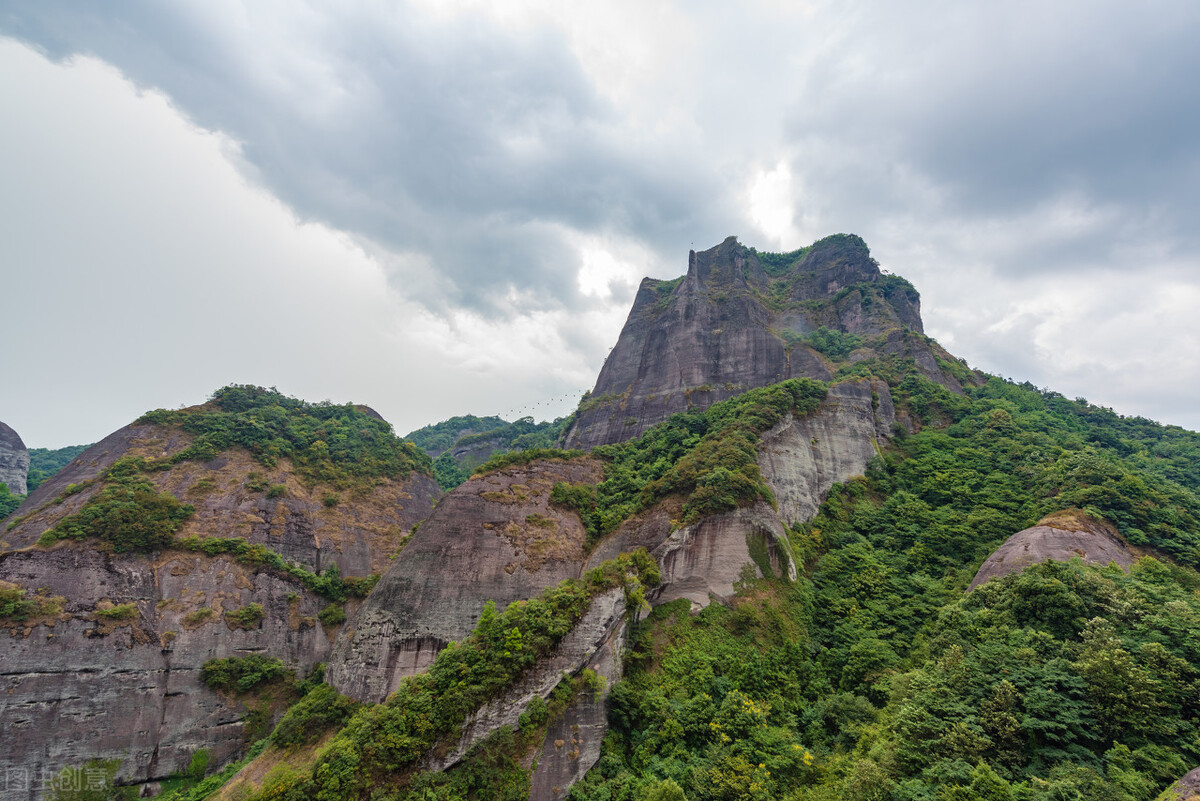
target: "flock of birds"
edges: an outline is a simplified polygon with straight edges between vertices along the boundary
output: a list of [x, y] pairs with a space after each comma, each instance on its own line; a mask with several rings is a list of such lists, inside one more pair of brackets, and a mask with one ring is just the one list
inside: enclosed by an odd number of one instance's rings
[[557, 396], [527, 405], [510, 409], [500, 414], [503, 420], [517, 420], [527, 417], [534, 416], [538, 409], [544, 407], [547, 412], [552, 406], [561, 408], [561, 404], [568, 401], [572, 398], [580, 398], [589, 390], [583, 389], [575, 391], [569, 391]]

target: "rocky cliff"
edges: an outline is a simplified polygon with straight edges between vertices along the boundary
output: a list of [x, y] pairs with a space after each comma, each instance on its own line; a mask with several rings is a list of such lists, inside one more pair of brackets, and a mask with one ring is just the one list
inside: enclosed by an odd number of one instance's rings
[[828, 381], [842, 364], [895, 355], [912, 359], [928, 378], [957, 389], [958, 380], [938, 364], [953, 358], [923, 336], [918, 293], [906, 280], [882, 274], [860, 237], [837, 234], [790, 254], [758, 254], [731, 237], [708, 251], [690, 253], [687, 275], [673, 281], [643, 280], [620, 336], [565, 437], [567, 447], [589, 447], [627, 440], [671, 415], [694, 406], [703, 407], [753, 388], [797, 376]]
[[5, 484], [12, 495], [27, 495], [27, 476], [30, 463], [30, 456], [28, 450], [17, 432], [0, 421], [0, 484]]
[[[237, 757], [246, 745], [246, 706], [241, 700], [209, 690], [200, 681], [200, 669], [208, 659], [259, 654], [278, 658], [302, 674], [329, 657], [330, 633], [316, 619], [328, 601], [281, 576], [225, 558], [162, 551], [153, 558], [103, 553], [93, 547], [62, 544], [48, 551], [30, 550], [0, 554], [0, 573], [8, 587], [24, 589], [27, 597], [37, 597], [45, 613], [0, 627], [0, 717], [5, 721], [5, 747], [0, 754], [0, 774], [40, 777], [99, 758], [121, 760], [120, 777], [131, 783], [155, 782], [187, 767], [194, 753], [206, 748], [216, 765]], [[262, 620], [244, 628], [228, 615], [252, 604], [262, 606]], [[110, 619], [103, 613], [132, 604], [130, 615]], [[8, 794], [4, 798], [39, 799], [40, 784], [25, 794]]]
[[344, 694], [363, 701], [381, 701], [405, 677], [425, 669], [443, 646], [468, 636], [488, 600], [501, 608], [513, 601], [528, 598], [568, 577], [577, 577], [585, 557], [586, 532], [577, 514], [550, 505], [550, 493], [556, 483], [595, 483], [601, 479], [601, 465], [592, 459], [568, 461], [542, 460], [476, 477], [447, 495], [427, 521], [414, 534], [400, 559], [383, 577], [338, 645], [328, 673], [330, 683]]
[[[465, 639], [489, 599], [502, 606], [534, 595], [565, 578], [575, 578], [608, 559], [637, 548], [649, 550], [661, 566], [662, 582], [650, 597], [655, 604], [686, 598], [696, 608], [733, 599], [737, 581], [750, 576], [797, 577], [786, 532], [788, 524], [809, 518], [832, 484], [861, 474], [896, 422], [888, 385], [864, 379], [834, 385], [823, 404], [807, 415], [788, 415], [761, 438], [759, 467], [778, 504], [760, 502], [679, 526], [680, 499], [670, 497], [624, 522], [614, 533], [591, 543], [576, 512], [549, 502], [555, 484], [594, 485], [603, 478], [603, 463], [593, 457], [539, 460], [477, 476], [450, 493], [414, 535], [400, 560], [388, 571], [339, 638], [328, 668], [329, 681], [342, 693], [367, 701], [381, 701], [403, 678], [425, 669], [447, 641]], [[574, 705], [553, 726], [538, 754], [531, 799], [559, 799], [595, 763], [606, 727], [602, 698]], [[572, 674], [589, 667], [611, 682], [621, 675], [617, 656], [626, 621], [599, 608], [599, 623], [580, 624], [565, 642], [608, 643], [551, 667]], [[463, 744], [428, 765], [443, 769], [458, 760], [468, 745], [516, 718], [535, 684], [544, 696], [554, 684], [538, 671], [509, 698], [493, 704], [473, 717]]]
[[[208, 659], [256, 654], [277, 658], [301, 675], [328, 658], [337, 625], [323, 626], [317, 615], [345, 596], [338, 582], [321, 584], [317, 575], [335, 566], [345, 579], [383, 573], [403, 546], [413, 527], [427, 516], [442, 492], [428, 474], [416, 469], [404, 477], [370, 476], [332, 484], [296, 470], [291, 457], [265, 458], [234, 444], [208, 452], [195, 450], [199, 436], [182, 425], [141, 421], [119, 430], [92, 447], [35, 491], [12, 518], [0, 554], [0, 583], [33, 604], [33, 613], [0, 618], [0, 664], [4, 665], [0, 712], [12, 737], [0, 760], [0, 775], [6, 769], [52, 773], [97, 758], [122, 760], [119, 776], [133, 783], [155, 782], [186, 767], [194, 752], [206, 748], [216, 766], [238, 755], [245, 746], [247, 701], [210, 690], [199, 681], [200, 669]], [[137, 477], [154, 491], [190, 504], [195, 509], [174, 535], [176, 544], [143, 552], [121, 552], [102, 538], [47, 542], [42, 535], [103, 501], [117, 465], [143, 465]]]

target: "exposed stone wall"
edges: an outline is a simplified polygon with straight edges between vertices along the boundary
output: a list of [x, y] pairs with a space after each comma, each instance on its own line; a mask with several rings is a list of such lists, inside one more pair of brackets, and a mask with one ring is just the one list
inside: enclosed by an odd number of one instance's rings
[[27, 495], [27, 478], [30, 461], [30, 455], [23, 441], [16, 431], [0, 421], [0, 484], [5, 484], [12, 495]]
[[703, 408], [751, 389], [795, 377], [830, 380], [830, 368], [822, 356], [807, 346], [784, 341], [823, 327], [864, 336], [888, 335], [883, 352], [905, 351], [922, 357], [922, 371], [942, 384], [958, 386], [939, 371], [933, 347], [924, 340], [918, 302], [899, 291], [880, 303], [868, 298], [852, 285], [876, 283], [883, 277], [865, 249], [818, 243], [794, 269], [791, 281], [792, 305], [782, 311], [768, 296], [769, 281], [755, 253], [731, 237], [713, 249], [689, 255], [688, 275], [668, 293], [664, 282], [644, 279], [617, 343], [604, 364], [592, 394], [565, 435], [566, 446], [587, 448], [631, 439], [675, 413], [694, 407]]
[[[207, 659], [258, 653], [280, 658], [303, 673], [329, 656], [330, 636], [315, 620], [326, 601], [279, 577], [229, 560], [176, 552], [162, 554], [155, 562], [138, 556], [105, 554], [86, 544], [64, 544], [53, 548], [0, 555], [0, 575], [28, 591], [62, 599], [61, 615], [0, 626], [0, 720], [4, 721], [5, 748], [0, 751], [0, 775], [54, 773], [96, 758], [122, 760], [120, 776], [131, 782], [157, 781], [185, 768], [195, 751], [208, 748], [216, 765], [236, 757], [244, 746], [241, 706], [200, 683], [199, 670]], [[258, 602], [265, 612], [261, 623], [248, 631], [226, 623], [224, 614]], [[96, 614], [98, 607], [136, 603], [137, 614], [126, 620], [108, 621]], [[213, 612], [197, 621], [197, 610], [208, 608]], [[4, 796], [32, 800], [38, 793]]]
[[601, 464], [592, 460], [538, 461], [471, 479], [448, 495], [407, 544], [401, 556], [385, 574], [338, 643], [328, 674], [330, 683], [345, 695], [364, 701], [382, 701], [405, 677], [426, 669], [446, 642], [463, 640], [472, 630], [489, 599], [501, 610], [511, 601], [529, 598], [567, 578], [577, 577], [585, 558], [586, 533], [576, 513], [550, 506], [550, 494], [555, 482], [594, 483], [601, 479]]

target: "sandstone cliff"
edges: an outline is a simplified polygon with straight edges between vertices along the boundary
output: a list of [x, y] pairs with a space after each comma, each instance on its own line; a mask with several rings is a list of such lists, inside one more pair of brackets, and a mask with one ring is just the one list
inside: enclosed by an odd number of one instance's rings
[[[662, 569], [662, 583], [650, 597], [655, 604], [687, 597], [695, 608], [734, 597], [736, 582], [748, 575], [796, 578], [786, 528], [791, 523], [809, 518], [833, 483], [861, 474], [896, 422], [887, 384], [864, 379], [835, 385], [824, 402], [811, 414], [787, 417], [761, 438], [760, 464], [764, 479], [776, 494], [778, 509], [761, 502], [681, 526], [672, 519], [679, 515], [679, 498], [669, 498], [625, 522], [616, 532], [591, 544], [577, 515], [548, 502], [555, 483], [594, 484], [602, 478], [602, 463], [588, 456], [571, 460], [539, 460], [476, 477], [450, 493], [416, 532], [400, 560], [388, 571], [337, 641], [327, 674], [338, 691], [367, 702], [382, 700], [404, 677], [425, 669], [441, 647], [468, 634], [489, 599], [501, 606], [531, 596], [565, 578], [573, 578], [617, 555], [640, 547], [652, 552]], [[552, 728], [539, 752], [531, 799], [557, 799], [596, 762], [606, 727], [602, 698], [574, 705]], [[609, 644], [552, 666], [554, 675], [591, 668], [610, 681], [619, 677], [620, 661], [615, 655], [624, 636], [624, 620], [600, 610], [603, 624], [581, 624], [565, 641]], [[468, 745], [516, 718], [535, 685], [543, 696], [554, 684], [541, 666], [513, 694], [473, 716], [463, 745], [427, 765], [443, 769], [458, 760]]]
[[[731, 237], [708, 251], [690, 253], [687, 275], [673, 282], [644, 279], [619, 339], [565, 437], [566, 447], [589, 447], [627, 440], [675, 413], [694, 406], [703, 407], [754, 388], [797, 376], [829, 381], [840, 362], [854, 362], [889, 354], [913, 359], [921, 372], [939, 383], [958, 389], [958, 381], [938, 364], [951, 357], [923, 336], [918, 295], [909, 283], [881, 272], [860, 237], [838, 234], [765, 266], [758, 254]], [[827, 346], [830, 335], [839, 344], [855, 350], [840, 354]]]
[[[87, 544], [61, 544], [50, 550], [29, 550], [0, 554], [0, 575], [9, 583], [47, 600], [51, 614], [3, 626], [0, 635], [0, 717], [5, 721], [5, 747], [0, 754], [0, 771], [9, 776], [53, 774], [96, 758], [121, 760], [120, 777], [133, 784], [159, 780], [185, 768], [196, 751], [207, 749], [216, 765], [237, 757], [245, 746], [243, 703], [205, 688], [198, 676], [207, 659], [255, 654], [277, 657], [302, 674], [329, 657], [330, 635], [315, 618], [328, 601], [282, 577], [229, 559], [166, 551], [151, 558], [105, 554]], [[253, 603], [263, 607], [263, 619], [249, 629], [231, 625], [226, 615]], [[124, 604], [135, 604], [137, 612], [127, 619], [108, 620], [99, 612]], [[41, 796], [32, 792], [5, 796], [30, 800]]]
[[512, 601], [528, 598], [566, 578], [577, 577], [585, 557], [586, 533], [576, 514], [550, 506], [550, 492], [557, 481], [596, 483], [601, 477], [601, 465], [593, 460], [559, 461], [541, 461], [476, 477], [449, 494], [413, 536], [400, 559], [383, 577], [338, 645], [328, 673], [330, 683], [345, 695], [364, 701], [381, 701], [405, 677], [425, 669], [448, 642], [462, 640], [472, 630], [488, 600], [494, 601], [500, 609]]
[[[416, 472], [406, 479], [381, 481], [361, 498], [299, 480], [286, 459], [268, 468], [244, 450], [236, 448], [222, 452], [209, 461], [181, 461], [169, 468], [146, 475], [156, 487], [196, 507], [196, 513], [179, 532], [179, 536], [241, 537], [269, 548], [317, 573], [335, 564], [344, 576], [364, 576], [383, 571], [413, 525], [425, 519], [442, 492], [431, 477]], [[136, 423], [120, 429], [87, 450], [30, 495], [10, 520], [10, 528], [1, 535], [6, 548], [27, 548], [64, 517], [81, 509], [103, 486], [96, 480], [122, 456], [168, 459], [190, 445], [194, 437], [176, 426]], [[326, 497], [337, 496], [337, 503], [326, 504]]]
[[[125, 457], [143, 457], [161, 464], [138, 475], [155, 489], [194, 506], [195, 511], [175, 534], [176, 541], [242, 538], [308, 571], [310, 577], [335, 565], [345, 578], [382, 573], [402, 548], [413, 527], [427, 516], [442, 492], [430, 476], [417, 470], [402, 478], [377, 477], [339, 488], [298, 475], [286, 457], [267, 464], [239, 446], [226, 447], [205, 460], [177, 459], [197, 438], [177, 425], [141, 422], [123, 428], [90, 448], [34, 492], [11, 519], [0, 555], [0, 580], [48, 612], [23, 619], [0, 618], [0, 664], [4, 665], [0, 712], [11, 735], [0, 769], [55, 772], [97, 758], [122, 760], [119, 776], [133, 783], [154, 782], [186, 767], [194, 752], [207, 748], [215, 766], [237, 756], [245, 746], [244, 703], [206, 688], [199, 680], [200, 667], [210, 658], [259, 654], [280, 659], [302, 675], [328, 658], [336, 628], [322, 625], [317, 615], [332, 602], [299, 578], [264, 560], [166, 547], [146, 553], [114, 553], [110, 544], [94, 539], [39, 545], [39, 537], [100, 496], [110, 481], [108, 470]], [[236, 615], [255, 604], [262, 609], [247, 622]], [[129, 611], [114, 621], [103, 612], [120, 606]]]
[[27, 476], [30, 463], [30, 458], [28, 450], [17, 432], [0, 421], [0, 484], [5, 484], [12, 495], [27, 495]]

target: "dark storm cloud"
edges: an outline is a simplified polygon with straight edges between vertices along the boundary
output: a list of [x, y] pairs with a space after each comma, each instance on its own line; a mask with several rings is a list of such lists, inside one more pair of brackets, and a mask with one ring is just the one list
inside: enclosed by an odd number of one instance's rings
[[[1200, 232], [1194, 225], [1200, 200], [1194, 188], [1200, 175], [1200, 96], [1200, 50], [1194, 45], [1200, 10], [1195, 4], [1126, 4], [1062, 2], [982, 7], [964, 4], [884, 5], [853, 20], [812, 62], [785, 128], [797, 151], [797, 169], [821, 187], [831, 206], [856, 209], [860, 216], [914, 214], [968, 222], [1022, 214], [1063, 197], [1115, 218], [1104, 236], [1063, 237], [1059, 242], [1037, 242], [1041, 254], [1002, 265], [1006, 272], [1093, 266], [1111, 256], [1114, 248], [1152, 237], [1176, 251], [1193, 250], [1200, 242]], [[936, 203], [909, 194], [914, 176], [935, 192]], [[841, 156], [824, 162], [811, 160], [811, 153], [834, 143]]]
[[[311, 8], [286, 20], [289, 27], [272, 31], [270, 14], [251, 22], [232, 14], [220, 22], [176, 4], [135, 3], [107, 6], [79, 3], [9, 6], [0, 19], [0, 29], [59, 58], [86, 52], [114, 64], [138, 84], [160, 88], [198, 124], [228, 133], [241, 143], [243, 157], [262, 181], [301, 215], [366, 237], [392, 253], [425, 255], [420, 267], [397, 268], [396, 282], [431, 305], [458, 304], [486, 308], [509, 287], [538, 291], [531, 303], [548, 305], [575, 300], [576, 251], [569, 247], [562, 229], [625, 235], [677, 247], [700, 217], [711, 216], [711, 180], [682, 164], [680, 156], [666, 149], [624, 149], [619, 119], [594, 89], [562, 40], [543, 29], [506, 31], [476, 16], [437, 21], [403, 7], [388, 16], [341, 11], [326, 17]], [[431, 268], [444, 280], [426, 281], [411, 271]]]

